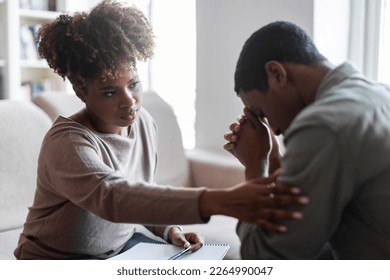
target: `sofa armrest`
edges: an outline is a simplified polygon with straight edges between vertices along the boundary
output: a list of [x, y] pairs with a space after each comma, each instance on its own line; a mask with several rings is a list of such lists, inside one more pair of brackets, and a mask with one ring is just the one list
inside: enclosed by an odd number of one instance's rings
[[230, 154], [212, 150], [198, 148], [191, 150], [187, 150], [186, 155], [188, 159], [190, 167], [192, 186], [196, 187], [205, 186], [212, 188], [222, 188], [232, 186], [245, 180], [244, 167]]

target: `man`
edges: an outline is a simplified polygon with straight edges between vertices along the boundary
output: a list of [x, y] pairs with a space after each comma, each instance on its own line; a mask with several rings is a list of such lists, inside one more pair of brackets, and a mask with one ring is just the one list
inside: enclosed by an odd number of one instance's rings
[[[235, 75], [235, 91], [245, 105], [244, 114], [238, 121], [230, 126], [231, 132], [225, 135], [227, 142], [223, 147], [238, 158], [245, 167], [247, 179], [267, 175], [281, 168], [277, 184], [298, 185], [311, 201], [303, 210], [303, 219], [287, 223], [288, 232], [280, 233], [267, 231], [256, 225], [240, 221], [236, 229], [242, 243], [241, 252], [243, 259], [320, 259], [324, 248], [329, 246], [333, 257], [339, 259], [390, 259], [390, 171], [390, 89], [364, 77], [348, 62], [336, 67], [320, 54], [309, 36], [295, 24], [287, 22], [273, 22], [256, 31], [245, 43], [237, 63]], [[285, 155], [281, 158], [276, 135], [284, 134]]]

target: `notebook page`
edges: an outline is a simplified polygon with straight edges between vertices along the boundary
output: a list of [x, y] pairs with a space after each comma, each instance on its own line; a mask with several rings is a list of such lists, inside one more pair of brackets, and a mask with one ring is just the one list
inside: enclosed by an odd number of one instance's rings
[[[174, 255], [184, 248], [176, 246], [169, 244], [163, 244], [147, 243], [141, 242], [125, 252], [108, 259], [113, 260], [167, 260]], [[202, 248], [193, 253], [189, 252], [180, 257], [178, 260], [219, 260], [223, 258], [229, 250], [230, 246], [225, 244], [204, 244]]]

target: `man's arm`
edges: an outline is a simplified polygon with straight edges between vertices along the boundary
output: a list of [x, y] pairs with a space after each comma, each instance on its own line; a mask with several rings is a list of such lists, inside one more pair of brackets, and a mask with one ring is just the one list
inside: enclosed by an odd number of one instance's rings
[[303, 210], [303, 219], [296, 221], [290, 221], [286, 223], [288, 231], [284, 233], [272, 233], [252, 224], [240, 222], [237, 227], [237, 232], [242, 243], [241, 252], [243, 259], [317, 259], [321, 250], [336, 229], [342, 215], [342, 210], [344, 206], [346, 193], [344, 191], [348, 181], [344, 179], [344, 171], [337, 134], [328, 128], [316, 126], [303, 126], [288, 133], [286, 140], [286, 153], [282, 161], [282, 174], [279, 181], [283, 183], [296, 185], [300, 187], [303, 194], [309, 196], [310, 202]]

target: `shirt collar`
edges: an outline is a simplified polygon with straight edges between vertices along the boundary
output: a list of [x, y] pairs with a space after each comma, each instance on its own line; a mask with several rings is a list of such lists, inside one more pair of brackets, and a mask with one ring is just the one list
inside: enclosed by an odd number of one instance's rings
[[315, 99], [319, 99], [325, 95], [330, 89], [332, 87], [335, 85], [339, 84], [345, 79], [352, 76], [358, 76], [362, 77], [362, 75], [352, 63], [348, 62], [344, 62], [344, 63], [338, 66], [332, 70], [325, 76], [321, 82], [317, 91]]

